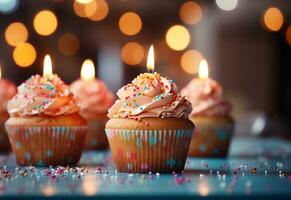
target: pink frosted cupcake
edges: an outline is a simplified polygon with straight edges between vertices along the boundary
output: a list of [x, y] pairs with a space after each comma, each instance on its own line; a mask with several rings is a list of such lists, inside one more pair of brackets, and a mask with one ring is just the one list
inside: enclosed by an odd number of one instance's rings
[[166, 173], [177, 172], [181, 172], [184, 168], [189, 146], [194, 128], [194, 125], [188, 118], [192, 108], [190, 103], [185, 97], [180, 95], [177, 87], [173, 80], [166, 78], [155, 72], [156, 73], [147, 73], [141, 74], [130, 83], [120, 89], [117, 93], [119, 98], [109, 110], [108, 115], [110, 119], [106, 125], [106, 131], [110, 146], [114, 163], [119, 172], [143, 173], [152, 172]]
[[10, 145], [7, 133], [6, 132], [4, 124], [9, 117], [9, 115], [7, 111], [7, 103], [16, 93], [16, 88], [15, 84], [8, 80], [4, 79], [1, 78], [1, 75], [0, 78], [0, 152], [6, 152], [10, 150]]
[[191, 103], [193, 108], [192, 112], [189, 117], [190, 120], [195, 123], [196, 127], [190, 146], [188, 155], [198, 157], [223, 157], [227, 156], [228, 151], [230, 142], [233, 134], [234, 122], [231, 116], [231, 106], [228, 102], [224, 100], [223, 95], [222, 87], [215, 81], [209, 78], [203, 79], [195, 78], [181, 91], [182, 95], [185, 95]]
[[82, 111], [80, 113], [88, 122], [88, 134], [85, 149], [89, 150], [106, 149], [108, 146], [108, 141], [104, 129], [105, 129], [105, 125], [108, 119], [107, 114], [108, 109], [112, 106], [114, 99], [113, 94], [109, 91], [104, 83], [100, 80], [93, 78], [95, 79], [85, 81], [80, 79], [72, 83], [70, 87], [71, 90], [78, 99], [79, 101], [79, 105]]
[[38, 166], [61, 165], [75, 165], [79, 160], [84, 146], [87, 133], [87, 122], [78, 114], [79, 108], [73, 94], [69, 92], [69, 87], [56, 75], [52, 75], [40, 77], [39, 75], [33, 76], [18, 87], [18, 93], [8, 103], [7, 107], [10, 117], [6, 123], [6, 128], [13, 151], [16, 156], [16, 160], [19, 165], [34, 165]]

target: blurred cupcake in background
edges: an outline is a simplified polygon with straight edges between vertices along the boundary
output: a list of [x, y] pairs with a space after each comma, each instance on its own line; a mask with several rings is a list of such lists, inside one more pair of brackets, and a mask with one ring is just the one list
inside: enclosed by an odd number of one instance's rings
[[189, 84], [181, 91], [182, 95], [185, 95], [192, 105], [193, 110], [189, 117], [190, 120], [195, 123], [196, 127], [190, 146], [188, 155], [198, 157], [223, 157], [227, 156], [228, 151], [234, 128], [234, 122], [231, 116], [231, 105], [224, 99], [222, 87], [215, 81], [209, 78], [208, 77], [208, 67], [206, 61], [203, 60], [200, 65], [199, 72], [199, 78], [195, 78], [189, 82]]
[[82, 108], [80, 113], [88, 122], [88, 132], [87, 139], [85, 147], [86, 150], [102, 150], [108, 148], [108, 141], [105, 132], [105, 125], [108, 119], [107, 116], [107, 111], [112, 105], [114, 101], [114, 97], [112, 93], [108, 90], [106, 86], [102, 81], [95, 78], [94, 63], [88, 59], [84, 61], [81, 72], [81, 79], [76, 81], [71, 84], [70, 89], [79, 101], [79, 106]]
[[47, 166], [51, 165], [56, 166], [60, 165], [64, 166], [77, 164], [81, 156], [84, 146], [87, 134], [87, 125], [86, 120], [79, 115], [79, 108], [73, 94], [69, 92], [69, 87], [56, 75], [51, 73], [51, 63], [50, 59], [47, 55], [45, 61], [45, 68], [43, 76], [35, 75], [20, 85], [17, 93], [8, 103], [7, 108], [10, 116], [5, 125], [13, 151], [16, 157], [16, 160], [19, 165], [26, 165]]
[[4, 124], [9, 117], [9, 115], [7, 111], [7, 104], [10, 99], [16, 94], [17, 88], [16, 90], [16, 85], [12, 82], [6, 79], [2, 78], [2, 74], [1, 67], [0, 65], [0, 152], [6, 152], [10, 150], [10, 145], [7, 133], [6, 132]]

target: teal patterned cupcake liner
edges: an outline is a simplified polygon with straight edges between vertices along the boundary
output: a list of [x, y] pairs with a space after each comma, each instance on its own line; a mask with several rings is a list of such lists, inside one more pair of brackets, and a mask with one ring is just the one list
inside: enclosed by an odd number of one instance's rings
[[15, 154], [17, 163], [20, 165], [27, 165], [44, 166], [55, 165], [53, 166], [62, 165], [74, 165], [78, 163], [84, 147], [87, 134], [87, 126], [83, 126], [45, 127], [36, 127], [14, 126], [6, 125], [6, 130], [7, 130], [12, 149]]
[[142, 173], [153, 172], [166, 173], [177, 172], [181, 172], [184, 168], [191, 139], [192, 138], [193, 130], [135, 130], [113, 129], [106, 129], [106, 133], [108, 138], [113, 160], [119, 172]]

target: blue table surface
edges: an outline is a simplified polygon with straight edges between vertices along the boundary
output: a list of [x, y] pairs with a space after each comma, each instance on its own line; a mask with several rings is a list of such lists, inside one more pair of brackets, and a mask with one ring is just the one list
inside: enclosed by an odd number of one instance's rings
[[272, 138], [265, 139], [255, 138], [233, 138], [232, 144], [228, 159], [206, 159], [188, 158], [184, 174], [135, 174], [117, 173], [114, 168], [109, 152], [85, 152], [82, 157], [80, 162], [79, 167], [64, 169], [65, 168], [51, 168], [17, 167], [15, 163], [15, 159], [12, 154], [0, 156], [0, 198], [31, 199], [38, 199], [46, 197], [52, 197], [55, 199], [67, 197], [74, 199], [94, 198], [99, 199], [111, 199], [124, 197], [124, 199], [138, 198], [143, 199], [152, 199], [155, 197], [161, 199], [197, 199], [206, 197], [209, 199], [241, 199], [245, 198], [258, 199], [291, 199], [291, 143], [283, 140]]

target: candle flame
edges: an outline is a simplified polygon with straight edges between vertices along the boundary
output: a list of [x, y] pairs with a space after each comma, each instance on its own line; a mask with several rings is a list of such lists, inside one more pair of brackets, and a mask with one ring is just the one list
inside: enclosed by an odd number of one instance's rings
[[93, 61], [89, 59], [87, 59], [83, 62], [81, 70], [81, 79], [87, 81], [93, 80], [95, 77], [95, 69]]
[[0, 66], [0, 80], [2, 78], [2, 74], [1, 65]]
[[155, 67], [154, 64], [155, 64], [154, 53], [154, 49], [153, 45], [151, 45], [149, 51], [147, 59], [147, 69], [149, 72], [153, 72]]
[[199, 65], [199, 74], [198, 72], [199, 78], [204, 79], [208, 78], [209, 74], [208, 76], [208, 65], [206, 60], [205, 59], [201, 60], [201, 61]]
[[48, 55], [46, 55], [44, 59], [43, 72], [43, 76], [48, 76], [52, 75], [52, 64], [51, 57]]

